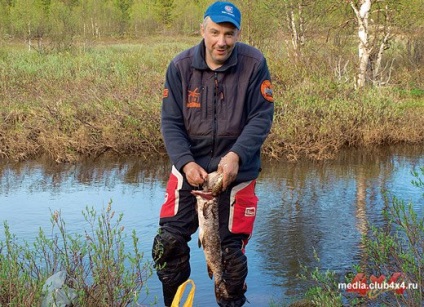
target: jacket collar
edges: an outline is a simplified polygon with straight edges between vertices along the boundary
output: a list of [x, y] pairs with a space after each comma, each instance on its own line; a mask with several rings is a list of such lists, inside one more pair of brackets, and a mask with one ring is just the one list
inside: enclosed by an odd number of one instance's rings
[[[205, 54], [205, 47], [204, 40], [202, 40], [196, 47], [194, 53], [194, 58], [192, 63], [192, 67], [199, 70], [210, 70], [210, 69], [206, 63]], [[237, 58], [238, 43], [236, 43], [235, 47], [232, 52], [230, 56], [227, 60], [222, 66], [215, 70], [213, 71], [220, 72], [225, 71], [231, 67], [236, 65], [238, 57]]]

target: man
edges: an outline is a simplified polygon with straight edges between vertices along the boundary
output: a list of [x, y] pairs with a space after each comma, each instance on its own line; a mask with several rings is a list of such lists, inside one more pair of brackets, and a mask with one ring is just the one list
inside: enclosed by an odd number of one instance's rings
[[173, 165], [166, 191], [167, 196], [160, 213], [160, 228], [153, 245], [153, 254], [158, 276], [162, 283], [165, 306], [170, 306], [178, 286], [190, 277], [189, 251], [188, 242], [199, 226], [195, 207], [196, 199], [190, 192], [204, 183], [208, 173], [216, 171], [223, 174], [223, 189], [218, 199], [219, 207], [220, 231], [224, 270], [223, 276], [229, 293], [229, 300], [217, 302], [219, 306], [242, 306], [245, 302], [247, 263], [244, 249], [251, 235], [256, 212], [257, 198], [254, 192], [255, 182], [260, 170], [260, 149], [270, 130], [274, 111], [270, 74], [264, 57], [257, 49], [239, 42], [241, 13], [233, 3], [217, 1], [206, 10], [200, 30], [203, 38], [200, 44], [185, 51], [174, 58], [167, 69], [162, 108], [162, 132], [166, 148]]

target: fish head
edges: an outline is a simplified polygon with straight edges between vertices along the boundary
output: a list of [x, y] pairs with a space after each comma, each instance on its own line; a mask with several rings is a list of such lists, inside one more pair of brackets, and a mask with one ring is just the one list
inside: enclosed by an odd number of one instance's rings
[[213, 172], [209, 174], [208, 173], [207, 182], [207, 190], [211, 192], [213, 196], [216, 196], [221, 193], [223, 184], [223, 173]]
[[221, 193], [222, 189], [223, 181], [223, 173], [213, 172], [207, 175], [209, 176], [206, 179], [202, 190], [194, 190], [190, 193], [197, 197], [201, 197], [201, 198], [206, 200], [210, 200], [217, 196]]

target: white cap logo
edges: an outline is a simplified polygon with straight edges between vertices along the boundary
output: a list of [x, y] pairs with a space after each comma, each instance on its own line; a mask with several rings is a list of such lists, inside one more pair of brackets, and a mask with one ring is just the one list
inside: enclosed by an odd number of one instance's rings
[[226, 6], [225, 7], [225, 11], [231, 14], [233, 14], [233, 7], [228, 5]]

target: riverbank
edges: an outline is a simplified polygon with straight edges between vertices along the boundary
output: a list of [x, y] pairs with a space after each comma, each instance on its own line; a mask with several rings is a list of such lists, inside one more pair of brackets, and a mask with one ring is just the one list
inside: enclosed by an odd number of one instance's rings
[[[0, 49], [0, 157], [12, 160], [24, 160], [45, 154], [57, 162], [73, 162], [85, 157], [95, 157], [109, 151], [121, 155], [166, 155], [160, 133], [160, 107], [165, 70], [172, 57], [182, 50], [198, 42], [199, 38], [189, 38], [171, 42], [160, 39], [134, 43], [119, 43], [76, 49], [71, 52], [40, 54], [18, 45], [4, 45]], [[308, 61], [294, 65], [290, 58], [281, 59], [281, 51], [268, 47], [264, 51], [270, 64], [276, 100], [274, 124], [270, 135], [263, 147], [263, 153], [266, 158], [295, 160], [304, 157], [315, 159], [330, 158], [343, 148], [387, 145], [401, 143], [424, 144], [424, 89], [408, 80], [395, 86], [368, 88], [360, 92], [353, 89], [353, 80], [346, 79], [342, 81], [335, 79], [330, 67], [324, 68], [322, 59], [317, 55], [312, 66]]]

